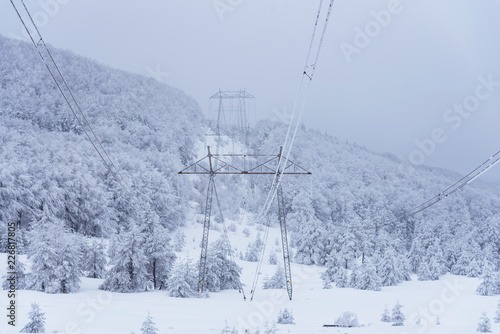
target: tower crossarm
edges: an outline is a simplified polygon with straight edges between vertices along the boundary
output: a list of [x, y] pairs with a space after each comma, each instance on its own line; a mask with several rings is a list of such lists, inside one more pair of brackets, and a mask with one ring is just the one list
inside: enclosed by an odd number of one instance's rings
[[[293, 161], [285, 159], [282, 155], [278, 155], [238, 154], [210, 154], [183, 169], [178, 174], [228, 174], [232, 175], [239, 174], [266, 175], [272, 175], [276, 174], [277, 169], [280, 159], [286, 160], [286, 164], [280, 172], [281, 174], [292, 175], [310, 175], [311, 173]], [[261, 162], [249, 167], [247, 161], [250, 157], [253, 160], [268, 158], [263, 162]], [[210, 161], [217, 161], [217, 167], [213, 169], [210, 165]]]

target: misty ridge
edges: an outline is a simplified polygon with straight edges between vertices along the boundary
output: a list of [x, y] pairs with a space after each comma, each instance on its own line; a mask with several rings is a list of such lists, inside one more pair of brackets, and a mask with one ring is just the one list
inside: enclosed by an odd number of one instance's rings
[[[19, 229], [18, 252], [35, 258], [39, 244], [47, 243], [50, 236], [40, 232], [41, 228], [66, 237], [54, 245], [63, 248], [71, 265], [66, 276], [41, 276], [34, 265], [26, 275], [26, 288], [55, 293], [78, 291], [78, 276], [92, 275], [92, 264], [80, 265], [84, 258], [111, 259], [112, 268], [106, 272], [103, 265], [98, 277], [107, 279], [101, 288], [112, 291], [137, 292], [150, 288], [167, 289], [166, 279], [189, 264], [176, 263], [175, 254], [167, 252], [161, 278], [151, 269], [159, 258], [141, 246], [141, 241], [153, 235], [163, 237], [150, 243], [179, 241], [178, 229], [190, 222], [187, 213], [193, 206], [200, 214], [204, 212], [207, 178], [197, 177], [178, 180], [177, 172], [202, 156], [209, 124], [197, 103], [180, 90], [139, 75], [119, 71], [65, 51], [53, 49], [53, 54], [89, 121], [123, 178], [132, 185], [133, 195], [125, 193], [115, 178], [98, 158], [30, 44], [0, 37], [0, 245], [6, 246], [7, 222], [15, 221]], [[389, 154], [377, 154], [363, 147], [302, 126], [299, 130], [290, 158], [313, 173], [307, 177], [283, 177], [283, 185], [293, 258], [296, 263], [325, 266], [324, 283], [374, 290], [386, 285], [396, 285], [416, 274], [423, 280], [434, 280], [447, 273], [479, 278], [488, 267], [497, 272], [500, 265], [500, 190], [497, 186], [477, 181], [416, 216], [387, 224], [417, 205], [434, 196], [458, 180], [461, 176], [449, 171], [410, 164]], [[267, 194], [269, 178], [255, 177], [255, 190], [250, 197], [248, 181], [236, 176], [217, 177], [220, 200], [226, 219], [239, 220], [242, 207], [250, 214], [257, 214]], [[288, 125], [278, 121], [261, 120], [250, 131], [248, 153], [277, 154]], [[129, 256], [145, 255], [134, 263], [140, 263], [140, 275], [127, 283], [116, 279], [122, 263], [118, 257], [133, 244], [135, 248]], [[108, 247], [89, 247], [93, 237], [110, 241]], [[225, 136], [224, 141], [243, 145], [238, 139]], [[233, 275], [238, 275], [238, 268], [233, 268]]]

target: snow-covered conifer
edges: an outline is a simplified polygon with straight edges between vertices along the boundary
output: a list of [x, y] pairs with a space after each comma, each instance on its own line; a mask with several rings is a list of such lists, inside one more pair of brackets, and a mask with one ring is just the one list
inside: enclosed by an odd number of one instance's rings
[[187, 298], [193, 296], [198, 287], [197, 288], [198, 282], [197, 271], [195, 267], [190, 258], [184, 259], [178, 259], [174, 265], [170, 279], [168, 285], [168, 289], [170, 297]]
[[476, 330], [478, 332], [492, 332], [491, 326], [491, 322], [489, 318], [487, 316], [486, 312], [483, 312], [482, 314]]
[[404, 326], [405, 317], [401, 310], [403, 306], [398, 302], [397, 302], [395, 306], [393, 308], [391, 314], [392, 319], [393, 323], [393, 326]]
[[29, 321], [20, 331], [22, 333], [45, 333], [45, 315], [41, 311], [38, 303], [31, 303], [31, 311], [28, 313]]
[[113, 267], [107, 272], [105, 280], [99, 288], [103, 290], [119, 292], [136, 292], [145, 290], [150, 281], [147, 270], [147, 266], [148, 262], [144, 253], [144, 238], [137, 227], [133, 225], [130, 230], [114, 236], [116, 240], [113, 244], [117, 247], [114, 251], [111, 260]]
[[166, 289], [169, 276], [176, 259], [176, 256], [170, 245], [170, 239], [167, 230], [158, 224], [153, 227], [152, 232], [145, 235], [144, 252], [147, 262], [147, 272], [153, 284], [153, 289]]
[[241, 285], [240, 280], [241, 269], [235, 262], [231, 260], [229, 245], [225, 237], [222, 234], [221, 237], [211, 244], [208, 251], [206, 267], [207, 265], [207, 278], [206, 276], [207, 287], [209, 291], [216, 291], [228, 289], [239, 289]]
[[158, 329], [155, 327], [155, 323], [154, 323], [150, 314], [148, 310], [148, 314], [145, 321], [143, 323], [141, 327], [141, 333], [144, 334], [156, 334], [158, 333]]
[[30, 234], [30, 242], [28, 252], [32, 263], [31, 270], [27, 278], [27, 288], [35, 290], [50, 293], [68, 293], [77, 291], [79, 289], [81, 270], [80, 266], [81, 256], [78, 243], [75, 236], [67, 232], [62, 221], [54, 217], [45, 206], [41, 213], [41, 217], [34, 225], [34, 227]]
[[275, 322], [274, 321], [271, 327], [269, 327], [266, 323], [266, 327], [264, 331], [264, 334], [275, 334], [280, 330], [277, 327]]
[[182, 250], [185, 245], [185, 235], [182, 231], [178, 230], [174, 236], [173, 245], [175, 251], [178, 252], [182, 251]]
[[105, 247], [103, 243], [94, 241], [90, 245], [84, 248], [83, 261], [83, 265], [82, 270], [86, 273], [86, 277], [93, 278], [103, 278], [106, 272], [105, 267], [107, 263], [107, 259], [105, 253]]
[[276, 252], [272, 251], [271, 251], [269, 255], [268, 262], [268, 264], [275, 265], [279, 264], [278, 263], [277, 255]]
[[372, 263], [371, 259], [366, 258], [364, 263], [360, 266], [355, 277], [355, 281], [351, 281], [351, 286], [357, 289], [365, 290], [380, 291], [381, 289], [381, 280], [377, 273], [375, 266]]
[[493, 270], [493, 265], [488, 261], [484, 259], [482, 280], [480, 284], [476, 290], [476, 293], [486, 296], [490, 296], [499, 293], [498, 285], [496, 281], [496, 275]]
[[[25, 265], [21, 261], [19, 257], [16, 257], [15, 270], [16, 274], [15, 275], [15, 281], [11, 279], [13, 275], [6, 275], [2, 277], [3, 281], [2, 286], [3, 290], [9, 290], [11, 287], [11, 285], [14, 285], [16, 290], [22, 290], [27, 288], [27, 275]], [[11, 268], [7, 268], [6, 272], [12, 271]]]
[[384, 311], [382, 315], [381, 316], [381, 321], [384, 322], [392, 322], [392, 318], [391, 318], [389, 310], [387, 306], [387, 304], [384, 309]]
[[251, 243], [249, 243], [247, 249], [245, 253], [245, 260], [251, 262], [256, 262], [258, 261], [262, 245], [262, 241], [259, 233], [256, 238], [255, 242]]
[[291, 310], [288, 310], [285, 306], [285, 308], [282, 312], [280, 309], [280, 311], [277, 318], [277, 323], [282, 324], [295, 324], [293, 314]]
[[325, 264], [326, 260], [326, 251], [327, 241], [326, 236], [327, 234], [323, 224], [317, 219], [309, 194], [302, 192], [294, 197], [292, 205], [293, 213], [290, 214], [288, 219], [292, 235], [291, 241], [292, 247], [296, 247], [296, 253], [294, 258], [296, 262], [304, 264]]
[[499, 300], [495, 314], [494, 321], [496, 323], [500, 323], [500, 302]]
[[394, 286], [408, 279], [410, 274], [408, 266], [406, 263], [406, 258], [401, 256], [407, 256], [404, 254], [398, 254], [392, 246], [388, 246], [384, 251], [382, 255], [377, 262], [377, 272], [381, 279], [381, 286]]
[[274, 274], [271, 278], [265, 278], [263, 284], [263, 288], [266, 289], [282, 289], [286, 287], [285, 281], [285, 277], [284, 272], [281, 266], [277, 266], [276, 270]]

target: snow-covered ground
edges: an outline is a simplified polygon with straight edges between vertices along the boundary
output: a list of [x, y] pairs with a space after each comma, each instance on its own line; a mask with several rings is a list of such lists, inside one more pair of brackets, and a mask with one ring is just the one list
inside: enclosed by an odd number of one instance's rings
[[[149, 311], [160, 333], [178, 334], [185, 333], [221, 333], [226, 321], [230, 327], [234, 327], [244, 334], [244, 329], [252, 329], [251, 334], [258, 327], [262, 330], [276, 320], [278, 313], [286, 307], [293, 312], [296, 325], [277, 325], [280, 333], [368, 333], [372, 334], [435, 333], [448, 333], [463, 334], [475, 332], [481, 313], [485, 311], [492, 320], [500, 296], [486, 297], [475, 294], [479, 279], [448, 275], [437, 281], [420, 282], [415, 279], [395, 287], [386, 287], [378, 292], [349, 289], [323, 289], [320, 275], [324, 269], [320, 267], [292, 264], [293, 286], [293, 301], [289, 300], [285, 290], [261, 290], [262, 278], [274, 274], [275, 267], [264, 262], [260, 282], [253, 301], [244, 301], [239, 291], [225, 291], [218, 293], [211, 293], [209, 298], [195, 298], [185, 299], [169, 297], [165, 291], [155, 291], [125, 294], [102, 291], [97, 289], [102, 280], [83, 278], [80, 291], [72, 294], [49, 294], [32, 291], [19, 291], [17, 300], [18, 306], [18, 328], [14, 330], [8, 326], [5, 316], [0, 326], [0, 333], [17, 333], [26, 322], [31, 302], [37, 302], [46, 316], [46, 333], [140, 333], [140, 328]], [[184, 230], [186, 237], [186, 245], [178, 257], [189, 256], [196, 261], [200, 251], [199, 246], [202, 226], [193, 215]], [[406, 316], [405, 327], [394, 327], [379, 320], [386, 306], [391, 310], [398, 300], [403, 306], [403, 312]], [[244, 253], [249, 241], [254, 241], [257, 234], [257, 225], [250, 226], [251, 234], [246, 238], [241, 231], [246, 225], [236, 223], [236, 232], [229, 232], [232, 246]], [[354, 311], [363, 327], [355, 328], [324, 328], [323, 324], [332, 324], [343, 311]], [[248, 297], [257, 264], [237, 259], [238, 264], [243, 267], [242, 281], [245, 285], [245, 292]], [[278, 228], [271, 228], [267, 250], [276, 248], [274, 241], [279, 234]], [[214, 240], [221, 234], [214, 230], [210, 232], [210, 240]], [[500, 325], [492, 322], [493, 333], [500, 333]], [[1, 304], [6, 305], [7, 294], [4, 290]], [[0, 261], [6, 264], [6, 254], [0, 254]], [[440, 325], [434, 324], [439, 316]], [[420, 325], [415, 324], [420, 318]], [[6, 273], [2, 268], [1, 275]]]

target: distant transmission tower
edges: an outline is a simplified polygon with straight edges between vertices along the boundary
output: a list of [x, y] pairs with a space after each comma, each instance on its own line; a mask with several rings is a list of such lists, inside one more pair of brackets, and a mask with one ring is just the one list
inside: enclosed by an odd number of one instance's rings
[[219, 90], [218, 92], [210, 97], [210, 115], [209, 117], [214, 121], [215, 135], [220, 136], [222, 132], [231, 135], [241, 135], [244, 143], [248, 146], [248, 132], [249, 128], [248, 113], [251, 112], [255, 109], [255, 97], [244, 90], [234, 91], [225, 91]]

